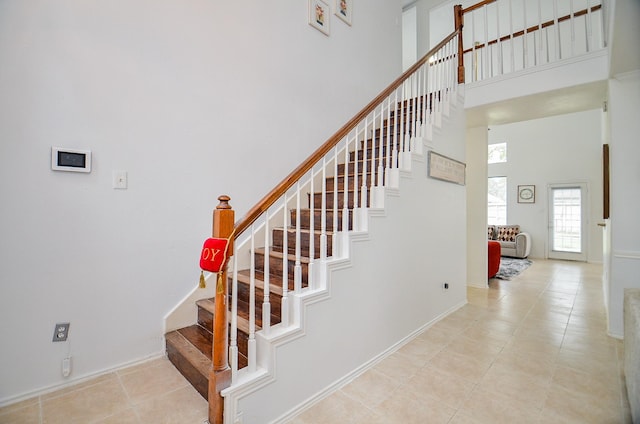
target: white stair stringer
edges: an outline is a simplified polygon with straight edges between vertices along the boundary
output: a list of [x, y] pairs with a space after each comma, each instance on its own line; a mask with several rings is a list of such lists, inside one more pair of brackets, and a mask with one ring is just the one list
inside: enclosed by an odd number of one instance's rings
[[[342, 244], [349, 246], [342, 258], [328, 259], [321, 264], [316, 261], [314, 280], [319, 281], [319, 288], [312, 290], [306, 289], [299, 293], [290, 293], [290, 300], [292, 321], [289, 326], [285, 327], [279, 324], [272, 327], [268, 336], [261, 331], [256, 332], [257, 351], [259, 352], [257, 359], [258, 364], [256, 372], [251, 373], [241, 369], [238, 373], [238, 381], [231, 387], [223, 390], [222, 395], [225, 400], [225, 413], [224, 420], [225, 424], [238, 424], [237, 418], [239, 411], [238, 406], [241, 399], [261, 389], [277, 380], [277, 350], [306, 334], [306, 309], [311, 305], [331, 298], [331, 274], [336, 271], [350, 267], [348, 256], [353, 243], [368, 241], [367, 231], [358, 232], [352, 231], [347, 233], [341, 232]], [[384, 209], [368, 209], [370, 214], [380, 216], [384, 213]]]
[[[446, 128], [448, 117], [444, 117], [440, 113], [439, 125], [431, 124], [427, 124], [425, 130], [427, 135], [422, 138], [426, 151], [436, 148], [438, 140], [442, 139], [442, 127]], [[460, 84], [452, 93], [450, 104], [449, 114], [455, 114], [456, 110], [464, 107], [464, 84]], [[435, 123], [435, 114], [434, 112], [433, 117]]]
[[[397, 172], [397, 187], [386, 187], [376, 194], [384, 204], [384, 208], [361, 208], [357, 213], [361, 222], [354, 231], [335, 233], [334, 256], [324, 261], [316, 261], [310, 276], [315, 285], [296, 293], [290, 292], [289, 310], [291, 319], [288, 326], [274, 324], [268, 335], [259, 330], [256, 334], [257, 368], [251, 373], [241, 369], [234, 384], [222, 392], [225, 400], [225, 424], [255, 424], [284, 422], [372, 367], [433, 324], [466, 303], [465, 262], [456, 247], [454, 253], [439, 245], [429, 246], [429, 240], [439, 240], [438, 232], [447, 237], [464, 227], [466, 212], [454, 206], [464, 204], [464, 189], [457, 185], [426, 178], [425, 153], [408, 156], [409, 166]], [[408, 326], [390, 332], [400, 339], [377, 341], [383, 334], [370, 337], [377, 329], [352, 322], [351, 327], [363, 328], [362, 342], [353, 337], [335, 344], [320, 343], [326, 340], [340, 340], [348, 335], [332, 334], [343, 330], [338, 320], [340, 315], [355, 313], [347, 310], [372, 309], [371, 303], [347, 307], [343, 304], [359, 290], [382, 290], [378, 278], [394, 286], [394, 296], [402, 294], [400, 302], [410, 302], [420, 298], [426, 307], [403, 308], [393, 314], [393, 326], [403, 324], [398, 318], [404, 314], [417, 315]], [[443, 127], [435, 133], [433, 143], [441, 153], [453, 158], [464, 158], [464, 127], [458, 129], [454, 141], [446, 126], [457, 125], [457, 115], [465, 113], [461, 107], [452, 107]], [[416, 233], [425, 235], [405, 246], [407, 252], [380, 241], [402, 236], [410, 237]], [[368, 258], [381, 248], [397, 254], [387, 262]], [[354, 350], [349, 344], [357, 342], [368, 345], [355, 350], [378, 353], [353, 358], [348, 354]], [[417, 254], [422, 248], [421, 258], [413, 265], [401, 262], [405, 257]], [[442, 278], [446, 278], [452, 288], [445, 293], [441, 286]], [[393, 279], [375, 274], [377, 268], [384, 272], [393, 272]], [[428, 273], [416, 272], [426, 264], [430, 267]], [[419, 293], [407, 292], [407, 284]], [[370, 320], [379, 323], [382, 317], [374, 317]], [[423, 280], [417, 285], [410, 282], [416, 279]], [[366, 273], [376, 276], [370, 281]], [[371, 264], [362, 268], [363, 261]], [[452, 278], [451, 272], [461, 274]], [[429, 149], [430, 144], [420, 139]]]

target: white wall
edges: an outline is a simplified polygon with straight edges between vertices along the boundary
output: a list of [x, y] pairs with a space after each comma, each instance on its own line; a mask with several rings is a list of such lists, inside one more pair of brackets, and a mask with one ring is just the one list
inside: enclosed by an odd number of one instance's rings
[[424, 27], [428, 27], [428, 43], [425, 44], [429, 47], [424, 52], [433, 47], [452, 32], [455, 30], [454, 13], [454, 6], [461, 3], [449, 0], [438, 4], [435, 6], [433, 1], [429, 3], [430, 8], [428, 12], [428, 21], [424, 22]]
[[[306, 308], [303, 323], [304, 336], [291, 343], [277, 347], [276, 381], [264, 388], [238, 400], [243, 424], [261, 424], [279, 417], [287, 418], [286, 413], [292, 405], [303, 406], [320, 398], [325, 390], [335, 389], [369, 366], [435, 320], [466, 303], [466, 193], [468, 187], [433, 179], [427, 177], [425, 157], [413, 159], [411, 175], [400, 178], [399, 195], [386, 195], [384, 214], [370, 217], [365, 241], [352, 242], [348, 266], [342, 265], [330, 274], [330, 299], [312, 304]], [[460, 101], [457, 111], [446, 119], [442, 129], [435, 136], [433, 150], [459, 161], [466, 161], [464, 112]], [[449, 282], [449, 290], [443, 290], [443, 282]]]
[[640, 210], [640, 154], [640, 144], [638, 138], [640, 127], [638, 116], [640, 109], [640, 70], [623, 75], [619, 75], [609, 81], [610, 150], [611, 176], [610, 208], [611, 254], [609, 291], [609, 334], [618, 337], [623, 337], [623, 300], [625, 288], [640, 288], [640, 222], [637, 215]]
[[[547, 253], [548, 225], [548, 185], [555, 183], [588, 183], [588, 209], [587, 260], [591, 262], [602, 262], [602, 229], [596, 225], [602, 221], [602, 185], [601, 162], [602, 143], [601, 124], [601, 110], [586, 111], [527, 121], [490, 127], [489, 136], [489, 144], [507, 141], [508, 163], [488, 165], [488, 176], [507, 176], [507, 220], [509, 224], [519, 224], [522, 230], [530, 233], [532, 237], [531, 258], [545, 258]], [[517, 204], [517, 185], [532, 184], [536, 185], [535, 204]]]
[[403, 11], [402, 18], [402, 68], [405, 70], [412, 66], [417, 60], [417, 21], [416, 6]]
[[[401, 2], [376, 0], [356, 5], [351, 27], [332, 16], [330, 38], [307, 25], [307, 2], [222, 2], [161, 0], [157, 1], [0, 1], [0, 234], [0, 340], [0, 405], [49, 388], [163, 353], [163, 316], [197, 284], [199, 249], [211, 230], [211, 212], [220, 194], [229, 194], [239, 217], [401, 72]], [[90, 175], [50, 171], [50, 146], [85, 148], [93, 151], [93, 169]], [[70, 338], [66, 343], [51, 343], [54, 323], [71, 321]], [[129, 189], [113, 190], [112, 170], [128, 171]], [[73, 355], [73, 374], [66, 381], [59, 372], [62, 358]]]
[[453, 2], [447, 2], [443, 4], [441, 0], [420, 0], [415, 2], [408, 8], [404, 11], [403, 15], [407, 21], [407, 26], [403, 21], [403, 31], [405, 31], [406, 39], [403, 39], [403, 43], [407, 50], [411, 55], [415, 55], [415, 59], [409, 63], [410, 56], [407, 52], [405, 69], [412, 65], [418, 59], [422, 58], [428, 51], [452, 32], [454, 27], [453, 12]]

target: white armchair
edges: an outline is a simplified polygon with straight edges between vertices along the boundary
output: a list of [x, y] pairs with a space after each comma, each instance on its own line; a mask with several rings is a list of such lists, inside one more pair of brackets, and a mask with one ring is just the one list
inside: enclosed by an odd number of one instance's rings
[[489, 240], [494, 240], [499, 242], [501, 246], [501, 256], [506, 256], [518, 258], [525, 258], [529, 256], [531, 248], [531, 237], [529, 233], [520, 231], [519, 225], [508, 225], [506, 226], [489, 226], [488, 233]]

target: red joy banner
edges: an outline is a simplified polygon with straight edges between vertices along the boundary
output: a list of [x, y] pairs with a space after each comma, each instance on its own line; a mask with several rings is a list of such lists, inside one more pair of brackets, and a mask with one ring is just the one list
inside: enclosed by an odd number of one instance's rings
[[208, 238], [204, 243], [201, 254], [200, 263], [200, 269], [216, 273], [220, 271], [225, 264], [227, 257], [227, 248], [229, 243], [229, 239], [219, 238]]

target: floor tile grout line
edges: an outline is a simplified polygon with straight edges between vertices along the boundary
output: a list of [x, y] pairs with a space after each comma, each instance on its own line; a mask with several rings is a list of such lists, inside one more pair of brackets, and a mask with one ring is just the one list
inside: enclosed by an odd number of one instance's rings
[[137, 406], [134, 404], [129, 392], [126, 387], [122, 379], [122, 376], [120, 372], [116, 372], [116, 376], [119, 383], [127, 399], [129, 407], [133, 412], [135, 416], [138, 423], [142, 422], [141, 421], [141, 420]]

